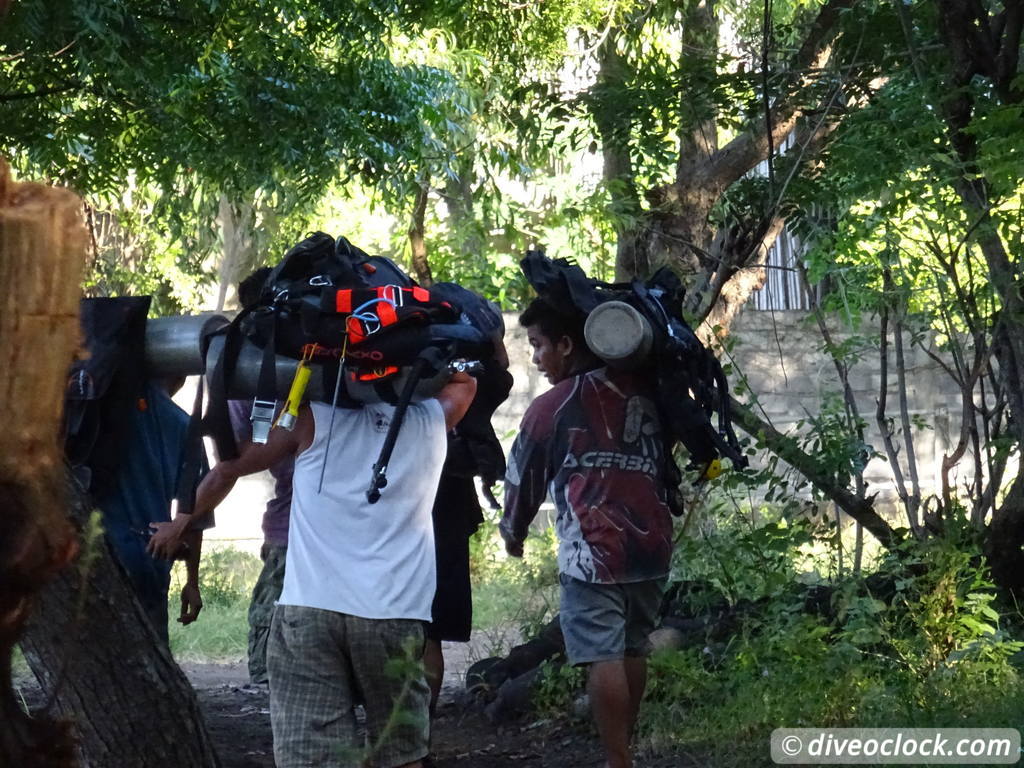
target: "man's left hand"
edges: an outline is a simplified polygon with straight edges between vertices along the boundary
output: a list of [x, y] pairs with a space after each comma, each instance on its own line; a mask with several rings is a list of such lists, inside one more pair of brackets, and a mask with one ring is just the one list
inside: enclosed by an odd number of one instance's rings
[[170, 522], [153, 522], [149, 526], [153, 533], [147, 545], [147, 552], [154, 557], [160, 559], [171, 560], [178, 556], [182, 547], [182, 537], [188, 524], [188, 517], [180, 515]]
[[178, 621], [184, 625], [189, 624], [196, 620], [203, 606], [199, 587], [197, 583], [190, 582], [185, 584], [181, 592], [181, 610]]
[[524, 555], [524, 543], [520, 541], [515, 541], [510, 539], [505, 541], [505, 548], [508, 555], [517, 558], [522, 558]]

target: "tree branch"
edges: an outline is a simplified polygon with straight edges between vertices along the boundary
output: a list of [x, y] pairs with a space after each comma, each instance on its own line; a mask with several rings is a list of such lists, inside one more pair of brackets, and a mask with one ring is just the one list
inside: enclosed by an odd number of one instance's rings
[[803, 451], [795, 439], [782, 433], [755, 414], [749, 407], [730, 396], [730, 407], [735, 423], [750, 435], [762, 441], [771, 451], [805, 477], [821, 492], [877, 538], [885, 547], [891, 548], [900, 541], [895, 531], [873, 508], [873, 498], [857, 498], [846, 488], [838, 484], [815, 458]]
[[[753, 125], [711, 156], [701, 171], [701, 177], [723, 190], [747, 173], [766, 158], [771, 144], [778, 145], [795, 127], [800, 114], [793, 100], [793, 94], [806, 85], [807, 77], [801, 77], [793, 83], [789, 93], [781, 94], [771, 112], [771, 137], [764, 129], [764, 121], [759, 119]], [[831, 55], [831, 42], [841, 13], [855, 4], [856, 0], [828, 0], [810, 27], [801, 47], [790, 61], [786, 69], [793, 72], [821, 68]]]
[[79, 90], [83, 87], [81, 82], [62, 86], [55, 86], [32, 91], [0, 94], [0, 103], [5, 103], [43, 97], [56, 94]]
[[418, 281], [427, 288], [433, 284], [433, 278], [428, 258], [425, 240], [425, 214], [428, 200], [429, 188], [429, 180], [422, 179], [417, 182], [416, 195], [407, 234], [410, 242], [412, 267]]

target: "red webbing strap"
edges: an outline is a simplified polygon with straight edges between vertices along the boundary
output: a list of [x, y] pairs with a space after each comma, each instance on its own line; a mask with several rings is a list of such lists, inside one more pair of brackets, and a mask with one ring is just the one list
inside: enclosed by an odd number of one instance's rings
[[377, 314], [381, 322], [381, 327], [386, 327], [394, 324], [398, 322], [398, 316], [395, 307], [386, 301], [380, 301], [377, 306]]
[[387, 366], [380, 369], [376, 369], [372, 371], [359, 373], [353, 372], [353, 376], [355, 380], [366, 382], [378, 380], [390, 376], [399, 372], [399, 367], [395, 366]]
[[346, 320], [346, 329], [348, 337], [350, 343], [355, 344], [360, 343], [366, 339], [366, 335], [363, 331], [362, 323], [356, 318], [349, 316]]

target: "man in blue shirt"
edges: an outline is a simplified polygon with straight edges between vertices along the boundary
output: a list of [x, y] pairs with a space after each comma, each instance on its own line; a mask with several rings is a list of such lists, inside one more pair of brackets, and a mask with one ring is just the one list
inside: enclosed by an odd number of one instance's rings
[[[146, 550], [152, 532], [150, 524], [170, 521], [171, 501], [176, 495], [186, 444], [189, 415], [172, 401], [169, 391], [176, 391], [184, 380], [165, 382], [151, 380], [146, 384], [144, 397], [140, 398], [127, 416], [132, 422], [129, 439], [112, 489], [96, 502], [102, 513], [106, 537], [157, 633], [166, 643], [168, 639], [168, 596], [171, 562], [153, 557]], [[185, 541], [179, 556], [185, 559], [188, 576], [181, 595], [182, 605], [179, 621], [186, 625], [195, 620], [202, 606], [198, 583], [198, 566], [203, 530], [195, 530]], [[205, 454], [202, 458], [203, 475], [207, 469]]]

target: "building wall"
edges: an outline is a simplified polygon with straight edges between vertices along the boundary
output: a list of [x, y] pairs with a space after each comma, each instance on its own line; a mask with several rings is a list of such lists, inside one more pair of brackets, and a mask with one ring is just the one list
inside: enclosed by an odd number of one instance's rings
[[[745, 309], [731, 327], [735, 345], [731, 353], [735, 371], [729, 378], [734, 388], [743, 375], [772, 423], [784, 433], [800, 429], [799, 423], [819, 413], [823, 401], [830, 396], [841, 397], [841, 385], [831, 358], [825, 353], [820, 332], [811, 315], [802, 311], [761, 311]], [[904, 343], [909, 413], [931, 428], [912, 430], [921, 484], [927, 489], [939, 489], [942, 456], [954, 447], [959, 437], [960, 394], [955, 384], [940, 366], [906, 337]], [[865, 472], [869, 493], [879, 493], [878, 500], [884, 504], [896, 501], [893, 478], [875, 416], [881, 381], [877, 323], [869, 320], [856, 334], [833, 320], [828, 327], [836, 344], [861, 338], [867, 347], [860, 362], [852, 367], [851, 384], [861, 417], [867, 422], [866, 441], [880, 456], [871, 459]], [[517, 327], [515, 315], [506, 315], [506, 342], [516, 382], [508, 402], [496, 414], [495, 423], [499, 435], [513, 433], [529, 401], [549, 386], [529, 364], [530, 354], [523, 330]], [[898, 391], [894, 349], [890, 336], [887, 415], [895, 420], [898, 444], [903, 444], [898, 417]], [[953, 478], [959, 485], [973, 478], [969, 453]], [[901, 450], [901, 461], [906, 476], [906, 450]]]
[[[771, 422], [784, 433], [797, 429], [800, 422], [818, 413], [824, 398], [842, 393], [832, 360], [824, 353], [820, 334], [810, 315], [800, 311], [759, 311], [747, 309], [738, 316], [731, 331], [736, 344], [731, 352], [736, 370], [729, 380], [734, 387], [743, 373]], [[905, 348], [910, 412], [932, 428], [913, 431], [921, 481], [926, 488], [939, 488], [941, 458], [958, 440], [960, 404], [958, 390], [945, 372], [920, 349], [905, 339]], [[851, 382], [861, 414], [868, 424], [866, 440], [883, 457], [871, 459], [866, 474], [870, 493], [879, 493], [878, 500], [884, 504], [895, 501], [892, 476], [874, 415], [881, 381], [877, 344], [877, 325], [869, 324], [857, 335], [833, 322], [829, 325], [837, 344], [856, 336], [871, 335], [871, 347], [852, 371]], [[516, 313], [506, 313], [506, 342], [515, 383], [509, 399], [495, 414], [494, 426], [507, 449], [511, 444], [524, 411], [533, 398], [550, 387], [530, 363], [531, 354], [524, 330], [518, 326]], [[260, 520], [263, 504], [272, 487], [268, 474], [243, 479], [218, 511], [217, 527], [208, 534], [212, 543], [221, 542], [258, 552], [261, 541]], [[897, 387], [894, 352], [890, 344], [889, 402], [887, 412], [893, 418], [898, 416]], [[184, 407], [190, 407], [191, 395], [185, 390], [177, 398]], [[368, 457], [364, 471], [368, 481], [373, 457]], [[972, 476], [962, 472], [954, 478], [961, 484]]]

